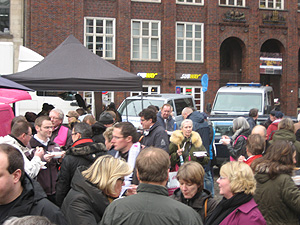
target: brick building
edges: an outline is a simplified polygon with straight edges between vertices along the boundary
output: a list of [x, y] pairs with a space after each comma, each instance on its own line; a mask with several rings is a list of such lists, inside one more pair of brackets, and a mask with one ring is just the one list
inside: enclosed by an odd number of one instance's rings
[[[201, 99], [201, 78], [203, 74], [208, 74], [209, 78], [208, 90], [205, 94], [205, 104], [213, 101], [214, 96], [218, 88], [229, 82], [259, 82], [273, 86], [275, 95], [281, 101], [281, 109], [285, 114], [295, 116], [299, 100], [299, 45], [300, 23], [300, 1], [268, 0], [251, 1], [247, 0], [97, 0], [44, 0], [38, 1], [26, 0], [24, 12], [25, 23], [24, 45], [44, 56], [48, 55], [55, 48], [71, 33], [93, 52], [123, 69], [144, 77], [143, 83], [145, 92], [161, 93], [175, 92], [176, 87], [180, 87], [183, 93], [189, 93], [194, 95], [199, 106]], [[124, 99], [124, 93], [115, 93], [114, 100], [117, 105]]]

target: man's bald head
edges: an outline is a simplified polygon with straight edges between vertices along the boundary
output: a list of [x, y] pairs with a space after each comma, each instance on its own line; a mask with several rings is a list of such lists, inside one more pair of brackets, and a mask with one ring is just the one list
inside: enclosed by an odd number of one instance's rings
[[258, 134], [265, 139], [267, 139], [267, 131], [265, 127], [261, 125], [256, 125], [252, 130], [251, 134]]

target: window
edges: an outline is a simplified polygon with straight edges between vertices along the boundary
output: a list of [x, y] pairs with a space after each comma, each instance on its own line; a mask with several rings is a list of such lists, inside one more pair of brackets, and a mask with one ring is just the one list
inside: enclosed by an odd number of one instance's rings
[[85, 20], [85, 38], [84, 43], [87, 48], [97, 55], [106, 59], [115, 59], [115, 19], [111, 18], [92, 18], [86, 17]]
[[150, 21], [136, 20], [132, 20], [131, 29], [131, 38], [132, 36], [131, 45], [131, 60], [154, 61], [160, 61], [160, 21]]
[[177, 22], [176, 27], [176, 61], [193, 62], [203, 62], [203, 27], [204, 27], [203, 23], [191, 23]]
[[204, 104], [203, 106], [204, 100], [204, 95], [202, 91], [202, 87], [196, 86], [180, 86], [181, 92], [181, 94], [190, 95], [192, 95], [195, 101], [195, 105], [197, 109], [197, 110], [204, 111]]
[[194, 4], [203, 5], [203, 3], [204, 5], [203, 0], [176, 0], [176, 3], [179, 4]]
[[282, 0], [260, 0], [260, 8], [275, 9], [284, 9], [284, 1]]
[[221, 5], [232, 6], [241, 7], [245, 7], [245, 0], [219, 0], [219, 4]]
[[[143, 95], [154, 94], [160, 94], [160, 86], [158, 85], [143, 85]], [[141, 92], [131, 92], [131, 93], [130, 97], [131, 96], [141, 95]]]
[[9, 33], [9, 25], [10, 7], [10, 1], [8, 0], [0, 0], [0, 33]]
[[298, 7], [298, 11], [300, 11], [300, 0], [298, 0], [298, 5], [297, 3]]

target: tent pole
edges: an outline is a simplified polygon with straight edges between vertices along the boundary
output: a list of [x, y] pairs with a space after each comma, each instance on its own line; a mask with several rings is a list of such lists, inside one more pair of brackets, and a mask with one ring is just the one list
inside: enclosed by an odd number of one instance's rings
[[128, 112], [127, 103], [126, 92], [124, 92], [125, 103], [126, 109], [126, 120], [128, 123]]

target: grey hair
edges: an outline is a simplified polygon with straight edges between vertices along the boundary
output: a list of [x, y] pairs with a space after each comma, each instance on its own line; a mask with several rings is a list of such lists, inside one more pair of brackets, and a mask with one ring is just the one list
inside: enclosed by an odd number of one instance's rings
[[64, 116], [64, 114], [62, 110], [60, 109], [54, 108], [56, 109], [53, 109], [49, 112], [53, 112], [51, 111], [58, 113], [58, 115], [59, 119], [63, 120]]
[[193, 121], [190, 119], [186, 119], [184, 120], [183, 120], [180, 126], [180, 128], [183, 128], [184, 124], [187, 123], [191, 123], [193, 127]]
[[92, 131], [92, 129], [90, 125], [86, 123], [76, 123], [73, 128], [75, 133], [79, 133], [81, 134], [81, 138], [91, 138], [93, 134]]
[[233, 132], [235, 132], [233, 136], [232, 135], [232, 140], [235, 140], [241, 132], [245, 130], [250, 129], [250, 126], [247, 120], [245, 119], [247, 118], [242, 117], [238, 117], [233, 120]]

